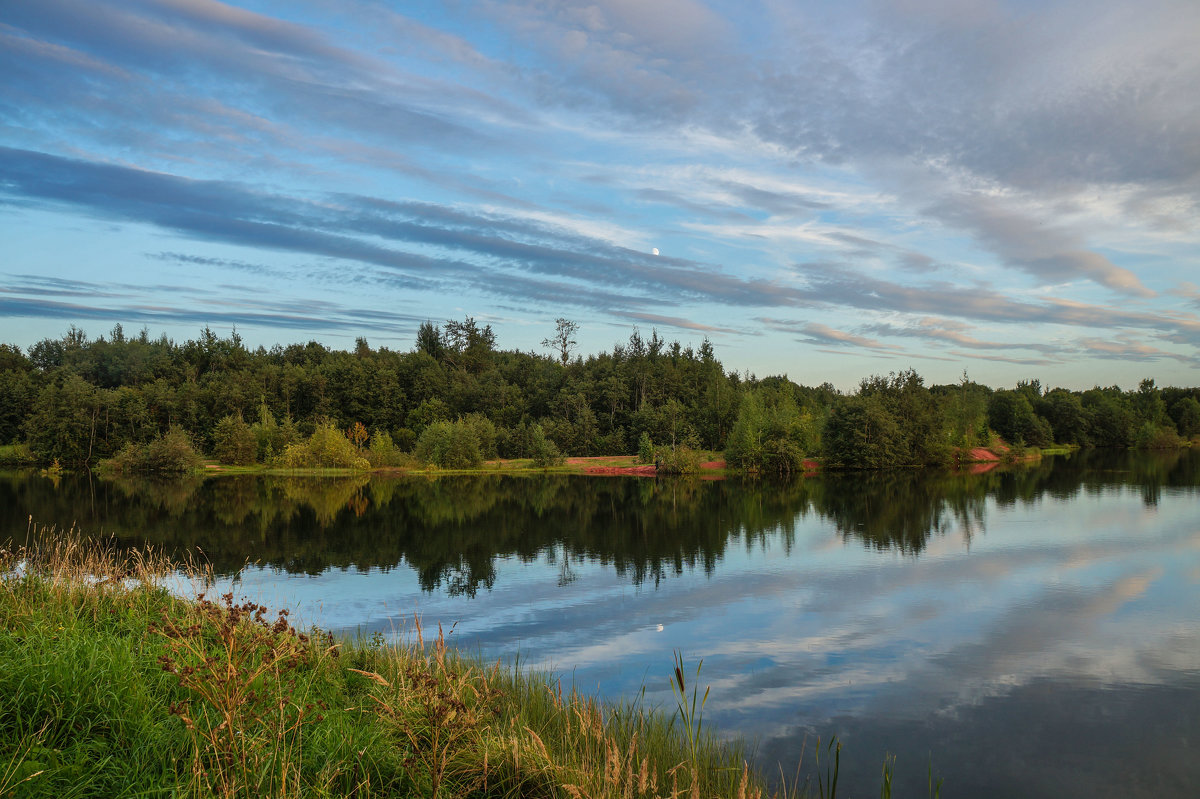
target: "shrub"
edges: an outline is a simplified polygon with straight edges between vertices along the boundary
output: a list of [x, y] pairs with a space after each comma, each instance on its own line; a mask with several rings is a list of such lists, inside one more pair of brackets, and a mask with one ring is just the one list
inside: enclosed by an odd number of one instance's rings
[[648, 433], [642, 431], [638, 444], [638, 463], [649, 464], [655, 462], [655, 452], [652, 441]]
[[256, 438], [256, 459], [261, 462], [269, 462], [291, 445], [299, 440], [300, 434], [290, 416], [285, 417], [283, 424], [277, 423], [268, 406], [264, 403], [260, 406], [259, 415], [259, 420], [250, 427]]
[[621, 428], [616, 428], [599, 438], [597, 442], [597, 451], [600, 453], [610, 453], [615, 454], [628, 452], [624, 432]]
[[417, 439], [416, 433], [410, 428], [406, 427], [402, 427], [395, 431], [395, 435], [393, 439], [395, 446], [399, 449], [405, 452], [410, 452], [415, 446]]
[[786, 475], [801, 471], [803, 463], [803, 453], [793, 440], [782, 438], [769, 440], [765, 446], [762, 454], [764, 471], [780, 475]]
[[365, 454], [372, 467], [378, 468], [383, 467], [403, 467], [415, 465], [415, 461], [413, 457], [396, 447], [391, 435], [386, 431], [377, 430], [371, 437], [369, 446]]
[[166, 434], [157, 436], [145, 445], [136, 445], [131, 442], [126, 444], [113, 458], [105, 462], [105, 466], [121, 473], [138, 473], [183, 474], [193, 471], [200, 466], [200, 458], [193, 446], [186, 432], [177, 426], [172, 426]]
[[1135, 436], [1135, 446], [1140, 449], [1171, 449], [1186, 446], [1186, 441], [1180, 437], [1171, 426], [1158, 426], [1151, 422], [1145, 422]]
[[258, 441], [254, 431], [243, 419], [240, 414], [224, 416], [213, 429], [213, 456], [221, 463], [237, 465], [249, 465], [255, 463], [258, 450]]
[[21, 444], [13, 444], [11, 445], [0, 445], [0, 467], [7, 468], [32, 466], [36, 464], [37, 460], [27, 445]]
[[530, 446], [530, 452], [534, 465], [543, 468], [561, 465], [565, 462], [565, 458], [553, 441], [546, 437], [542, 425], [534, 425], [530, 430], [531, 441]]
[[532, 456], [533, 437], [532, 427], [523, 420], [510, 428], [500, 427], [497, 431], [497, 449], [500, 457], [509, 458], [523, 458]]
[[657, 469], [658, 474], [695, 474], [699, 472], [702, 460], [701, 453], [685, 445], [679, 445], [673, 451], [669, 448], [664, 448], [658, 452], [656, 457]]
[[414, 452], [415, 456], [420, 462], [444, 468], [469, 468], [479, 466], [482, 462], [479, 444], [472, 426], [460, 420], [455, 422], [439, 421], [429, 424], [419, 437]]
[[1171, 413], [1176, 422], [1179, 434], [1185, 438], [1190, 438], [1200, 433], [1200, 403], [1193, 397], [1185, 397], [1174, 404], [1171, 409]]
[[478, 413], [470, 413], [461, 420], [471, 431], [476, 441], [481, 457], [487, 459], [497, 457], [497, 444], [498, 432], [494, 423], [485, 416]]
[[335, 468], [370, 469], [370, 462], [361, 456], [359, 452], [343, 433], [331, 424], [327, 422], [317, 426], [311, 436], [305, 441], [293, 444], [287, 447], [280, 457], [280, 464], [288, 468]]

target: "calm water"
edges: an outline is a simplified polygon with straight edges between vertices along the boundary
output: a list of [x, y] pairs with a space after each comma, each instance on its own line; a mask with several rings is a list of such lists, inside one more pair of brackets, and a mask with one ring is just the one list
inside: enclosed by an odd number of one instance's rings
[[673, 707], [668, 678], [674, 648], [703, 663], [701, 681], [713, 687], [704, 719], [754, 740], [765, 770], [791, 774], [807, 740], [806, 767], [818, 734], [843, 740], [842, 796], [875, 796], [884, 752], [896, 753], [899, 796], [925, 796], [928, 762], [945, 780], [944, 797], [1191, 797], [1200, 792], [1200, 452], [1149, 454], [1088, 453], [980, 475], [898, 473], [814, 478], [784, 485], [572, 477], [311, 480], [227, 477], [161, 487], [73, 478], [0, 477], [0, 532], [23, 540], [28, 519], [178, 550], [199, 546], [226, 580], [239, 571], [239, 591], [334, 631], [395, 634], [416, 611], [428, 626], [453, 624], [458, 645], [554, 670], [584, 690], [631, 698], [645, 685], [647, 702]]

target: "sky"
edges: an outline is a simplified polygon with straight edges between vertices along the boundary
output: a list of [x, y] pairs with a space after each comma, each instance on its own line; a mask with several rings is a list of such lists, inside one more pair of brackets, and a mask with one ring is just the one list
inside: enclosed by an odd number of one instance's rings
[[998, 388], [1036, 377], [1047, 387], [1200, 385], [1200, 3], [1195, 0], [848, 0], [836, 3], [777, 0], [511, 0], [378, 2], [351, 0], [222, 3], [211, 0], [0, 0], [0, 341], [25, 347], [77, 325], [93, 338], [121, 325], [185, 342], [207, 327], [255, 346], [313, 341], [348, 350], [361, 335], [373, 346], [408, 351], [421, 321], [473, 318], [494, 328], [500, 348], [542, 352], [559, 316], [577, 322], [580, 354], [609, 350], [634, 330], [697, 346], [707, 336], [727, 369], [852, 389], [862, 377], [914, 368], [932, 385], [969, 378]]

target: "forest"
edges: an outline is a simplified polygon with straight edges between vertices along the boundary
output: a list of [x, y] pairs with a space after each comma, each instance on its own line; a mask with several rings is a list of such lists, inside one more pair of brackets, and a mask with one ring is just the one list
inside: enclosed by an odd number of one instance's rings
[[818, 459], [826, 468], [871, 469], [951, 463], [965, 451], [1001, 440], [1018, 449], [1053, 446], [1170, 448], [1188, 445], [1200, 436], [1200, 388], [1159, 387], [1147, 378], [1135, 390], [1099, 386], [1083, 391], [1043, 387], [1037, 379], [994, 390], [964, 377], [956, 384], [928, 385], [913, 369], [868, 377], [850, 394], [825, 383], [809, 387], [781, 375], [761, 378], [724, 367], [707, 338], [696, 348], [633, 329], [628, 339], [599, 354], [578, 355], [574, 322], [560, 318], [542, 353], [498, 349], [493, 329], [469, 318], [420, 325], [411, 351], [373, 348], [361, 337], [352, 351], [334, 350], [316, 342], [250, 350], [235, 331], [223, 338], [207, 327], [184, 344], [143, 330], [128, 337], [120, 325], [93, 339], [74, 326], [60, 339], [43, 339], [27, 349], [0, 343], [0, 461], [90, 468], [104, 461], [131, 472], [194, 468], [203, 454], [226, 464], [365, 467], [410, 464], [469, 467], [491, 458], [531, 458], [544, 465], [564, 455], [640, 454], [651, 459], [698, 451], [723, 452], [731, 468], [770, 473], [796, 472], [805, 458]]

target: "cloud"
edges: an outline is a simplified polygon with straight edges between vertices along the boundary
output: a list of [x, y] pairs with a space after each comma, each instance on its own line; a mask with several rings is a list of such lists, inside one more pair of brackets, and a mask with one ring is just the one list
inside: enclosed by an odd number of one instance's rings
[[1102, 255], [1082, 249], [1077, 237], [1062, 228], [1022, 213], [993, 197], [979, 193], [960, 193], [935, 203], [926, 209], [926, 213], [953, 225], [973, 232], [984, 245], [998, 254], [1010, 265], [1049, 283], [1058, 283], [1081, 277], [1092, 280], [1118, 292], [1143, 297], [1155, 296], [1131, 271], [1117, 266]]
[[0, 285], [0, 294], [21, 295], [33, 291], [43, 296], [76, 297], [103, 297], [108, 298], [126, 296], [129, 291], [113, 287], [102, 289], [94, 284], [82, 285], [75, 281], [62, 280], [50, 278], [41, 279], [37, 276], [20, 276], [22, 282], [9, 285]]
[[899, 325], [888, 323], [876, 323], [864, 326], [865, 330], [888, 336], [918, 338], [938, 343], [983, 350], [1030, 350], [1050, 354], [1060, 352], [1061, 348], [1039, 342], [1033, 343], [1009, 340], [1005, 341], [983, 341], [968, 334], [969, 325], [959, 321], [933, 317], [923, 317], [908, 325]]
[[687, 118], [705, 105], [705, 95], [712, 81], [729, 82], [730, 72], [737, 69], [737, 40], [733, 26], [702, 3], [691, 0], [665, 0], [655, 3], [615, 0], [545, 4], [533, 0], [495, 1], [480, 4], [490, 19], [510, 32], [540, 56], [535, 80], [542, 95], [568, 106], [600, 105], [631, 114], [653, 127]]
[[[875, 12], [855, 20], [867, 33], [851, 38], [848, 17], [835, 16], [804, 39], [767, 93], [764, 136], [825, 158], [901, 158], [943, 163], [1006, 185], [1028, 189], [1086, 183], [1175, 182], [1181, 175], [1179, 164], [1200, 164], [1199, 101], [1188, 88], [1200, 75], [1200, 61], [1190, 32], [1200, 26], [1200, 10], [1193, 4], [1165, 0], [1132, 6], [1113, 1], [1087, 3], [1059, 2], [1041, 8], [1033, 25], [1027, 12], [1010, 3], [996, 3], [985, 11], [977, 4], [969, 14], [946, 14], [944, 6], [931, 16], [932, 4], [874, 7]], [[832, 66], [803, 84], [804, 71], [817, 61]], [[804, 119], [819, 120], [820, 124], [785, 124]], [[1186, 178], [1196, 188], [1194, 172]]]
[[182, 290], [196, 296], [211, 295], [215, 293], [211, 287], [199, 286], [180, 286], [176, 284], [154, 283], [127, 283], [108, 281], [102, 283], [34, 274], [12, 274], [15, 280], [0, 289], [6, 293], [32, 293], [41, 296], [94, 296], [115, 297], [126, 296], [132, 292], [150, 292]]
[[[21, 57], [0, 47], [0, 64], [22, 79], [0, 88], [0, 107], [9, 108], [34, 131], [52, 121], [57, 133], [67, 124], [82, 137], [139, 151], [141, 156], [167, 162], [194, 155], [209, 166], [247, 157], [242, 147], [261, 152], [250, 140], [261, 136], [264, 152], [288, 152], [307, 149], [311, 131], [320, 130], [328, 149], [331, 135], [348, 136], [347, 148], [366, 141], [395, 148], [402, 141], [410, 148], [503, 150], [506, 142], [485, 132], [478, 120], [521, 128], [532, 123], [528, 113], [490, 94], [455, 83], [405, 72], [391, 62], [332, 44], [325, 31], [204, 0], [189, 2], [143, 0], [122, 5], [48, 0], [14, 7], [5, 19], [7, 35], [28, 42]], [[63, 70], [46, 61], [70, 57], [87, 68]], [[239, 142], [243, 146], [221, 152], [215, 142]]]
[[978, 352], [969, 352], [950, 350], [949, 354], [962, 358], [976, 360], [981, 360], [1025, 366], [1047, 367], [1056, 365], [1060, 365], [1065, 362], [1061, 359], [1034, 358], [997, 354], [982, 354]]
[[[981, 355], [1108, 355], [1188, 361], [1181, 348], [1200, 348], [1200, 319], [1180, 276], [1195, 260], [1200, 192], [1200, 59], [1193, 40], [1200, 9], [1194, 3], [1055, 0], [1032, 11], [1006, 0], [872, 0], [844, 7], [768, 2], [753, 12], [698, 0], [487, 1], [410, 11], [372, 2], [302, 4], [285, 12], [254, 11], [210, 0], [131, 0], [118, 4], [48, 0], [13, 5], [0, 28], [0, 138], [0, 203], [43, 220], [62, 213], [148, 225], [175, 242], [138, 247], [195, 258], [228, 257], [193, 267], [255, 272], [294, 259], [297, 291], [329, 286], [334, 269], [348, 287], [377, 286], [521, 306], [525, 301], [733, 334], [743, 317], [791, 318], [792, 334], [817, 347], [891, 353], [918, 342]], [[1111, 341], [1108, 351], [1074, 342], [1063, 328], [1082, 328], [1082, 340]], [[188, 247], [196, 241], [247, 248], [245, 253]], [[1097, 286], [1131, 302], [1097, 301]], [[676, 257], [651, 258], [651, 245]]]
[[1200, 287], [1189, 281], [1183, 281], [1174, 289], [1170, 293], [1184, 298], [1190, 301], [1192, 305], [1200, 308]]
[[164, 251], [156, 253], [145, 253], [146, 257], [155, 260], [192, 266], [213, 267], [221, 267], [254, 274], [273, 277], [281, 277], [283, 273], [278, 269], [261, 264], [256, 264], [238, 260], [200, 256], [182, 253]]
[[778, 319], [760, 318], [761, 322], [776, 330], [797, 334], [797, 341], [819, 345], [833, 345], [857, 347], [882, 352], [896, 353], [902, 351], [900, 347], [884, 344], [876, 340], [835, 329], [821, 323], [793, 323]]
[[747, 223], [753, 221], [752, 217], [742, 212], [728, 209], [709, 202], [703, 202], [693, 199], [686, 194], [659, 188], [647, 187], [635, 190], [634, 196], [643, 201], [666, 205], [701, 216], [711, 217], [736, 223]]
[[[1159, 314], [1047, 297], [1038, 302], [1017, 300], [990, 289], [939, 282], [903, 285], [833, 264], [809, 263], [795, 266], [797, 282], [737, 277], [708, 264], [631, 249], [534, 219], [426, 203], [390, 201], [342, 193], [313, 199], [265, 193], [230, 181], [196, 181], [169, 174], [0, 147], [0, 192], [16, 201], [63, 204], [94, 216], [156, 225], [201, 240], [358, 263], [403, 273], [408, 285], [442, 291], [465, 285], [503, 297], [535, 299], [645, 314], [649, 305], [674, 307], [691, 302], [713, 302], [731, 306], [767, 308], [854, 308], [878, 312], [890, 311], [1004, 323], [1051, 324], [1102, 329], [1143, 328], [1176, 342], [1200, 341], [1200, 319], [1186, 314]], [[981, 346], [944, 327], [939, 335], [962, 346]], [[805, 330], [811, 340], [831, 341], [831, 327]], [[379, 274], [367, 272], [359, 277], [374, 280]]]
[[[650, 300], [670, 306], [689, 299], [750, 306], [779, 306], [798, 296], [771, 281], [738, 278], [689, 260], [647, 254], [530, 221], [464, 211], [421, 203], [397, 203], [337, 194], [331, 203], [265, 194], [231, 182], [191, 180], [172, 175], [62, 158], [41, 153], [0, 148], [0, 178], [8, 195], [66, 204], [95, 216], [153, 224], [203, 240], [359, 262], [398, 269], [430, 284], [481, 282], [512, 296], [527, 296], [528, 281], [502, 272], [508, 269], [608, 290], [620, 287], [626, 305]], [[377, 238], [412, 246], [405, 249], [375, 244]], [[521, 292], [503, 289], [508, 280], [520, 285]], [[415, 251], [415, 247], [434, 248], [431, 253]]]
[[1119, 335], [1113, 338], [1083, 338], [1078, 341], [1079, 346], [1088, 356], [1126, 361], [1157, 361], [1163, 359], [1171, 359], [1193, 366], [1200, 366], [1200, 358], [1186, 356], [1166, 351], [1147, 344], [1129, 335]]
[[763, 210], [774, 215], [808, 214], [815, 210], [827, 209], [831, 207], [829, 202], [801, 194], [771, 190], [747, 183], [730, 180], [716, 180], [713, 185], [718, 188], [727, 190], [745, 206]]
[[635, 321], [667, 326], [682, 329], [708, 333], [719, 332], [735, 334], [739, 334], [743, 332], [736, 329], [705, 324], [678, 317], [673, 317], [650, 313], [630, 313], [616, 314]]
[[[1160, 224], [1154, 198], [1200, 198], [1200, 98], [1191, 88], [1200, 82], [1200, 57], [1189, 32], [1200, 27], [1200, 5], [1166, 0], [1131, 6], [1121, 2], [1052, 3], [1035, 14], [1005, 2], [952, 3], [922, 0], [816, 15], [803, 8], [770, 6], [768, 35], [741, 17], [736, 36], [725, 32], [709, 40], [706, 56], [721, 69], [680, 57], [654, 60], [637, 49], [650, 40], [625, 30], [625, 45], [618, 45], [609, 27], [585, 32], [577, 48], [564, 50], [553, 45], [570, 30], [586, 31], [582, 9], [550, 10], [524, 3], [495, 4], [510, 28], [523, 32], [558, 69], [628, 115], [630, 126], [659, 125], [665, 112], [680, 126], [702, 127], [726, 136], [749, 129], [763, 142], [792, 153], [801, 164], [832, 163], [879, 181], [899, 163], [942, 184], [900, 193], [940, 223], [965, 231], [1009, 265], [1049, 284], [1084, 278], [1131, 297], [1154, 296], [1141, 277], [1101, 252], [1091, 241], [1106, 231], [1092, 216], [1073, 228], [1045, 224], [1054, 201], [1084, 206], [1086, 197], [1118, 191], [1139, 199], [1127, 208], [1149, 224]], [[629, 61], [607, 60], [595, 54], [604, 47], [620, 50]], [[927, 269], [930, 263], [917, 257], [909, 265]], [[745, 53], [749, 40], [760, 47]], [[726, 70], [730, 58], [741, 65]]]
[[795, 265], [796, 272], [805, 277], [808, 286], [802, 293], [814, 301], [876, 311], [900, 311], [910, 313], [952, 315], [959, 318], [994, 322], [1051, 324], [1109, 329], [1116, 327], [1134, 327], [1161, 331], [1174, 329], [1194, 334], [1200, 332], [1200, 320], [1193, 315], [1163, 315], [1112, 306], [1101, 306], [1046, 296], [1038, 303], [1014, 299], [986, 287], [959, 286], [944, 282], [904, 285], [866, 275], [836, 264], [807, 263]]
[[847, 232], [834, 230], [825, 234], [832, 240], [843, 243], [848, 249], [843, 252], [846, 257], [878, 255], [894, 258], [896, 263], [908, 271], [919, 273], [928, 273], [941, 269], [942, 265], [930, 256], [918, 251]]
[[152, 324], [255, 325], [271, 328], [317, 331], [328, 330], [409, 334], [415, 325], [424, 320], [423, 316], [346, 307], [334, 303], [309, 300], [286, 302], [265, 301], [251, 297], [235, 299], [227, 297], [206, 307], [203, 302], [178, 303], [189, 295], [186, 290], [176, 290], [176, 304], [142, 303], [128, 300], [122, 303], [70, 303], [27, 297], [12, 298], [0, 297], [0, 314], [13, 318], [61, 319], [65, 321], [97, 320]]

